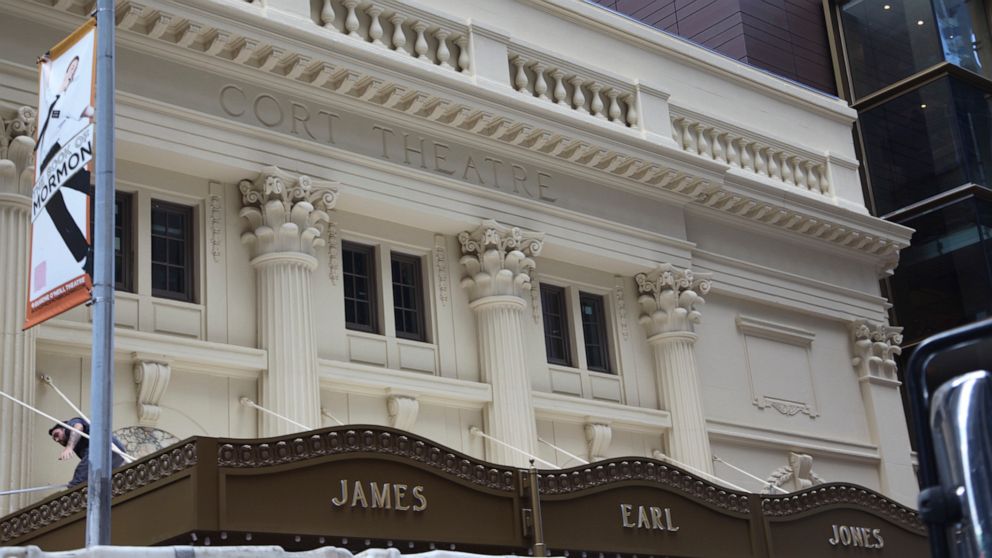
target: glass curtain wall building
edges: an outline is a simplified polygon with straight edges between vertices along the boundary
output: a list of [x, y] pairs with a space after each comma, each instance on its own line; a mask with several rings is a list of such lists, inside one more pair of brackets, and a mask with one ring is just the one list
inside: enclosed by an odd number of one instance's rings
[[834, 50], [839, 91], [860, 113], [856, 134], [861, 156], [868, 200], [875, 214], [916, 229], [911, 247], [903, 251], [897, 272], [886, 281], [895, 324], [904, 327], [904, 360], [917, 343], [931, 334], [989, 316], [992, 311], [992, 181], [992, 44], [989, 33], [989, 2], [981, 0], [827, 0], [826, 9]]

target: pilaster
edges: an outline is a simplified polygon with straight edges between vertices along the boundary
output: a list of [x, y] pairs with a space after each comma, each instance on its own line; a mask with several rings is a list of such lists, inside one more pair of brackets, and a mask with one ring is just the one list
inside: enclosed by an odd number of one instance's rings
[[[320, 423], [319, 387], [317, 375], [317, 357], [313, 315], [311, 277], [317, 266], [316, 248], [323, 245], [330, 218], [328, 213], [336, 204], [337, 192], [335, 184], [287, 173], [275, 167], [266, 167], [255, 180], [242, 180], [239, 185], [243, 206], [240, 215], [248, 224], [241, 241], [251, 246], [253, 253], [252, 266], [256, 269], [258, 335], [260, 347], [267, 351], [268, 367], [261, 380], [260, 391], [261, 406], [302, 424], [317, 427]], [[261, 419], [260, 432], [264, 437], [294, 432], [299, 429], [286, 421], [266, 415]]]
[[[460, 262], [466, 272], [460, 285], [468, 292], [472, 308], [477, 315], [480, 367], [484, 380], [492, 385], [493, 401], [486, 409], [486, 430], [490, 436], [530, 454], [536, 454], [537, 439], [536, 422], [532, 401], [530, 376], [527, 370], [522, 319], [531, 286], [531, 274], [535, 268], [533, 257], [539, 254], [543, 244], [543, 234], [524, 231], [487, 220], [476, 231], [459, 233], [462, 255]], [[503, 464], [521, 467], [529, 466], [525, 455], [491, 442], [487, 447], [488, 460]]]
[[701, 314], [696, 306], [704, 303], [703, 296], [710, 291], [709, 276], [678, 268], [666, 263], [647, 273], [636, 274], [635, 278], [640, 295], [638, 299], [642, 311], [639, 321], [645, 329], [653, 354], [659, 398], [671, 415], [672, 427], [669, 437], [669, 455], [675, 460], [707, 473], [712, 473], [712, 461], [694, 349], [696, 337], [692, 327], [701, 320]]
[[901, 328], [870, 322], [866, 320], [857, 320], [850, 325], [853, 351], [852, 364], [858, 375], [869, 428], [880, 455], [880, 476], [882, 492], [906, 505], [915, 506], [918, 486], [911, 459], [911, 449], [902, 400], [899, 390], [901, 383], [898, 379], [896, 358], [901, 352], [899, 345], [902, 341]]
[[[21, 331], [25, 319], [30, 233], [30, 197], [33, 173], [32, 167], [36, 113], [32, 108], [22, 107], [13, 113], [0, 113], [0, 301], [5, 301], [0, 310], [0, 390], [29, 404], [35, 404], [35, 330]], [[0, 439], [0, 485], [7, 489], [27, 488], [30, 484], [32, 450], [37, 441], [28, 438], [34, 434], [34, 414], [4, 399], [0, 406], [0, 419], [4, 432]], [[0, 515], [9, 513], [27, 504], [31, 497], [25, 494], [0, 497]]]

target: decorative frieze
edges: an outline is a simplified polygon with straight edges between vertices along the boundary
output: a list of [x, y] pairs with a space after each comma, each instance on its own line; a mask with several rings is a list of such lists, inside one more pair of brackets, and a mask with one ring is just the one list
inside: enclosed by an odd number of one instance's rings
[[526, 231], [519, 228], [503, 225], [493, 220], [485, 220], [475, 231], [459, 233], [458, 238], [463, 253], [460, 262], [466, 272], [461, 285], [469, 291], [470, 299], [474, 301], [488, 296], [514, 296], [522, 298], [531, 287], [531, 272], [536, 268], [533, 258], [539, 254], [543, 245], [544, 234]]
[[680, 269], [668, 263], [659, 265], [650, 273], [639, 273], [635, 277], [640, 295], [638, 299], [642, 312], [639, 321], [647, 330], [649, 337], [665, 332], [691, 332], [693, 325], [701, 321], [701, 312], [695, 307], [704, 303], [703, 295], [707, 294], [711, 287], [710, 274], [697, 274], [687, 269]]
[[896, 358], [901, 354], [902, 328], [889, 326], [882, 323], [875, 323], [864, 320], [858, 320], [851, 324], [853, 352], [852, 364], [857, 372], [860, 379], [864, 381], [873, 380], [882, 380], [897, 381], [897, 365]]
[[161, 414], [161, 408], [159, 404], [168, 387], [171, 376], [171, 361], [164, 355], [151, 355], [140, 353], [132, 353], [134, 378], [138, 392], [136, 401], [139, 424], [143, 425], [152, 426], [156, 424]]
[[334, 208], [338, 195], [335, 183], [313, 179], [304, 175], [296, 176], [273, 166], [265, 168], [255, 180], [242, 180], [239, 184], [243, 206], [240, 216], [247, 221], [248, 229], [242, 235], [242, 243], [253, 245], [256, 256], [282, 252], [298, 253], [313, 256], [315, 248], [324, 244], [324, 231], [331, 220], [327, 213]]

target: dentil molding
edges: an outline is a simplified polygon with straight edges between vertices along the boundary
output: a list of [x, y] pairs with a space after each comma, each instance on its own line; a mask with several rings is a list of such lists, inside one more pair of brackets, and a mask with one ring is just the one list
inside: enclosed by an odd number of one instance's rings
[[458, 236], [462, 254], [460, 261], [466, 272], [461, 284], [470, 293], [470, 300], [474, 301], [491, 296], [514, 296], [522, 298], [531, 287], [531, 275], [536, 266], [533, 258], [539, 254], [543, 245], [544, 234], [507, 226], [492, 220], [486, 220], [475, 230], [462, 232]]
[[243, 243], [254, 246], [254, 257], [272, 253], [289, 252], [315, 256], [315, 248], [325, 243], [324, 235], [330, 220], [329, 212], [335, 207], [338, 195], [337, 183], [319, 180], [303, 175], [293, 175], [274, 166], [266, 167], [254, 180], [244, 179], [239, 184], [243, 206], [239, 214], [249, 225], [241, 238]]
[[695, 273], [688, 269], [680, 269], [669, 263], [659, 265], [649, 273], [638, 273], [635, 278], [640, 295], [638, 299], [642, 312], [639, 321], [645, 328], [649, 338], [661, 333], [678, 332], [691, 332], [693, 325], [701, 321], [701, 314], [695, 307], [704, 303], [703, 295], [707, 294], [711, 288], [710, 273]]

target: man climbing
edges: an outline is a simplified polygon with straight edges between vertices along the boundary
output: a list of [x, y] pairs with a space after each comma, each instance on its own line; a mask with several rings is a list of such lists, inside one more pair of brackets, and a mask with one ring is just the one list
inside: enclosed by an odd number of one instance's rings
[[[69, 459], [74, 452], [79, 457], [80, 461], [76, 467], [72, 478], [68, 484], [72, 487], [87, 481], [88, 477], [88, 461], [89, 439], [81, 435], [81, 433], [89, 435], [89, 423], [82, 418], [76, 417], [64, 422], [74, 428], [69, 429], [58, 423], [49, 430], [49, 434], [55, 442], [65, 447], [58, 459], [63, 460]], [[120, 453], [112, 452], [112, 468], [118, 468], [124, 464], [124, 460]], [[123, 454], [125, 450], [123, 444], [114, 436], [113, 443]]]

